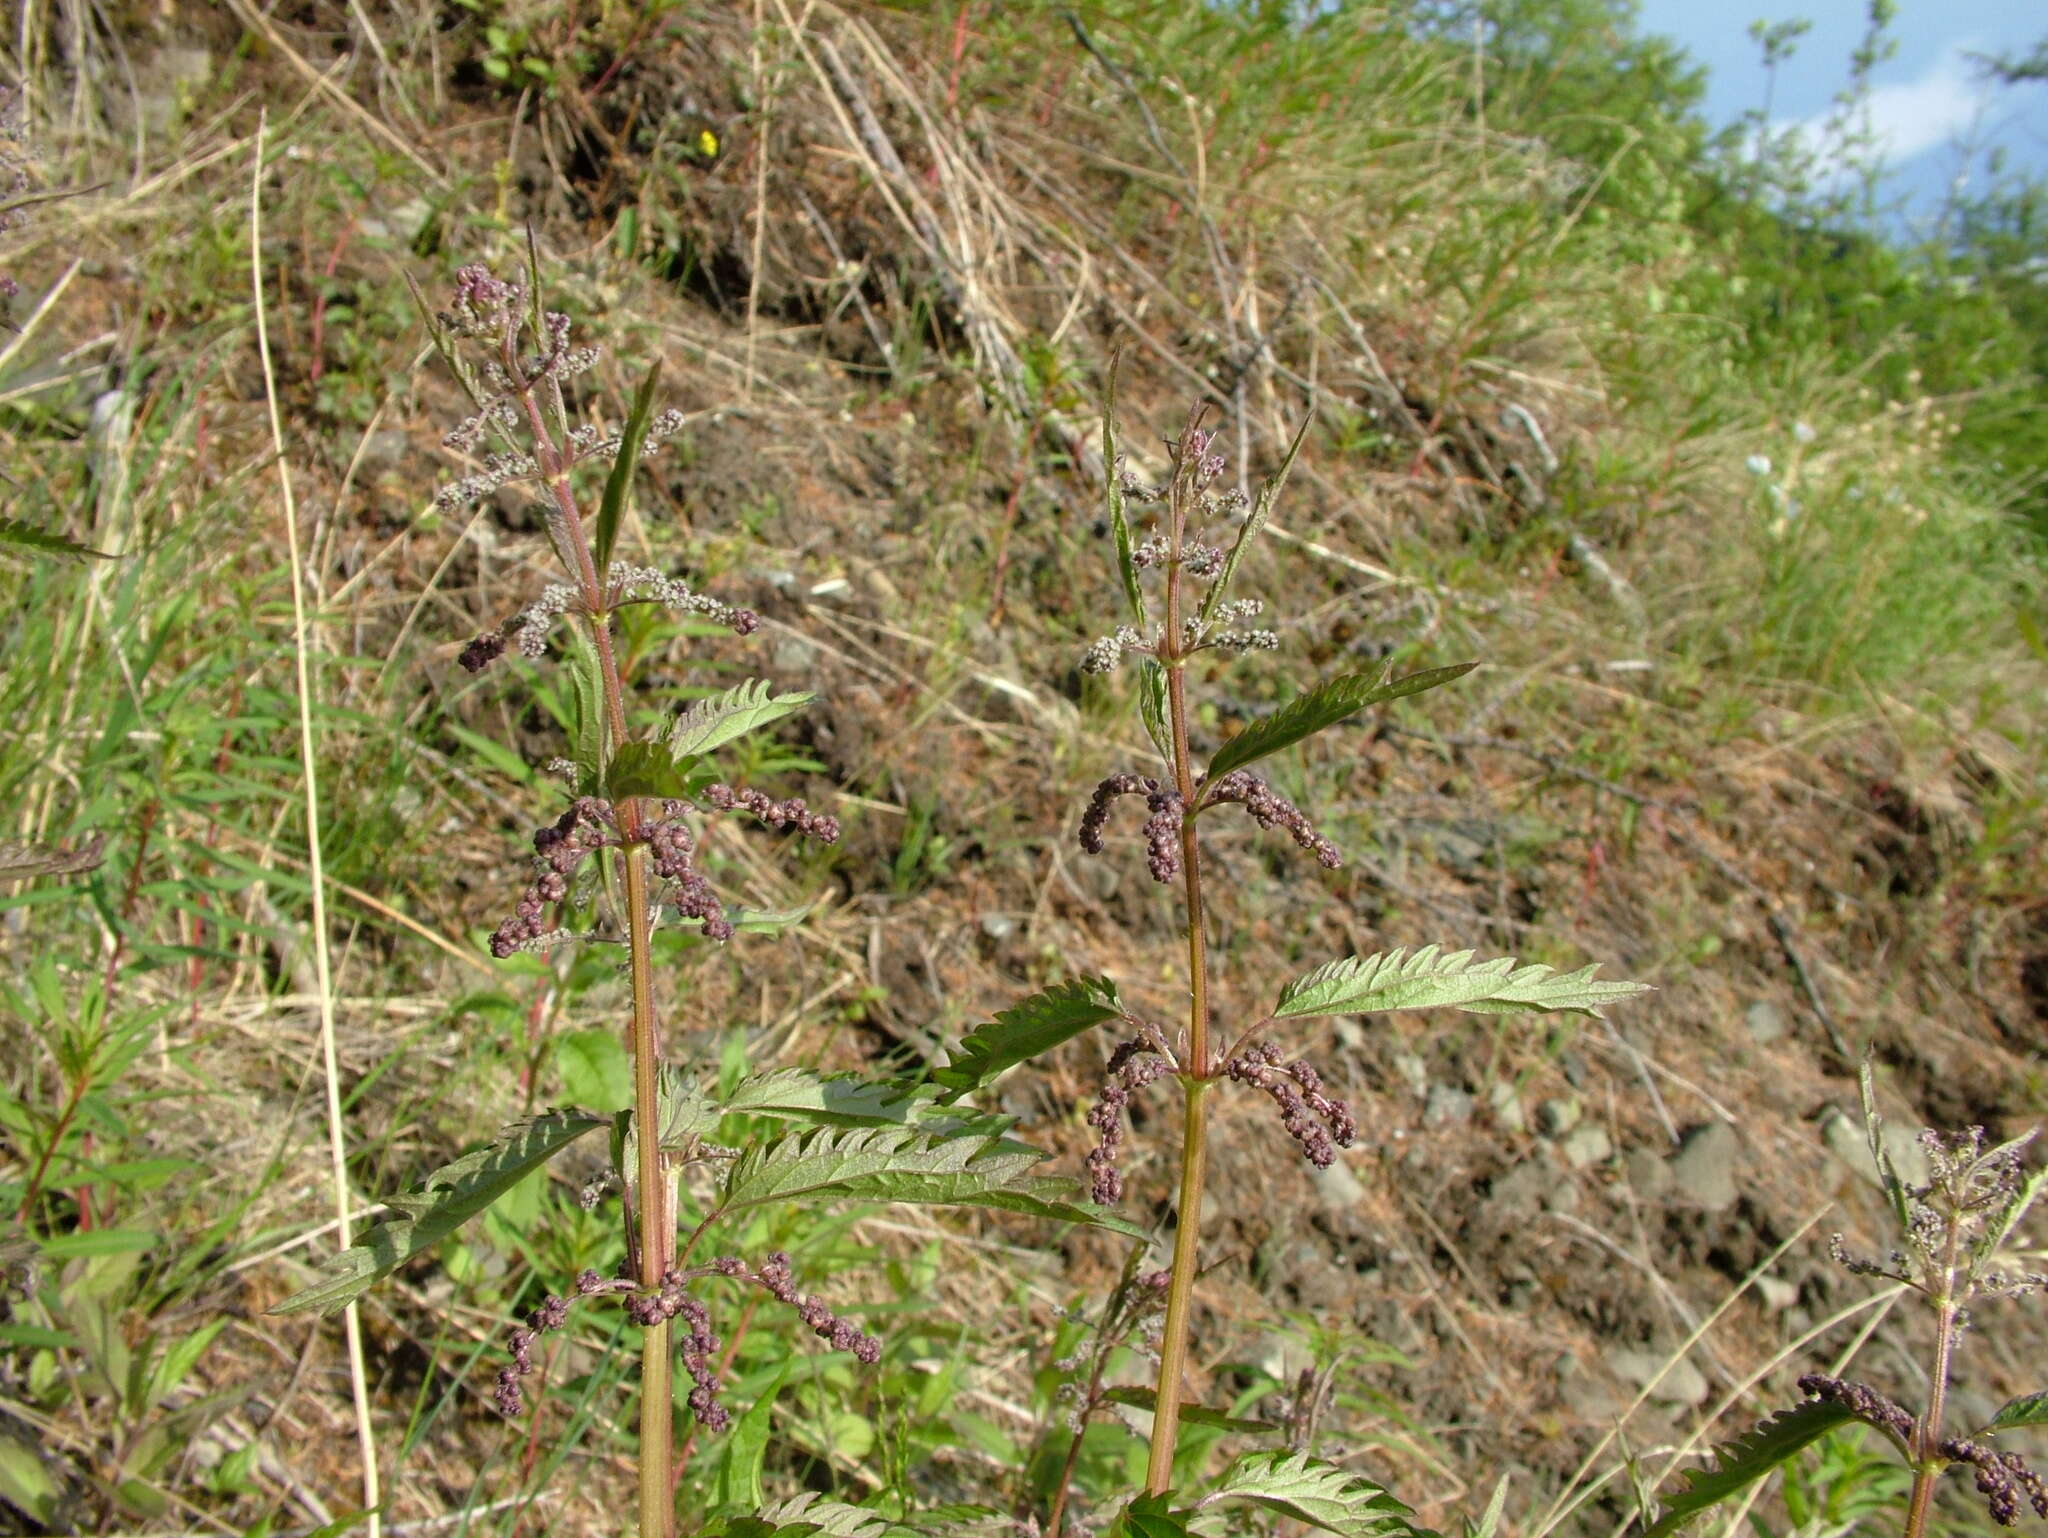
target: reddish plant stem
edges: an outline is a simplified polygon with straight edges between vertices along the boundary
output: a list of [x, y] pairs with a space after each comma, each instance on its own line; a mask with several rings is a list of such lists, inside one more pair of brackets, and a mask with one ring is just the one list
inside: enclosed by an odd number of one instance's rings
[[[635, 1083], [634, 1118], [637, 1154], [633, 1200], [639, 1284], [647, 1291], [657, 1291], [674, 1255], [675, 1233], [658, 1133], [658, 1077], [660, 1046], [654, 1013], [651, 962], [650, 891], [639, 804], [630, 798], [615, 807], [620, 832], [633, 1010], [629, 1032]], [[605, 575], [598, 571], [569, 479], [569, 461], [550, 434], [531, 381], [524, 381], [518, 368], [516, 338], [508, 329], [502, 358], [509, 376], [524, 386], [517, 391], [535, 446], [535, 457], [556, 510], [557, 542], [578, 584], [585, 623], [598, 659], [607, 728], [603, 756], [607, 760], [627, 739], [624, 688], [609, 624]], [[665, 1320], [644, 1329], [641, 1349], [639, 1480], [640, 1538], [669, 1538], [673, 1531], [672, 1471], [674, 1462], [671, 1325]]]
[[1956, 1275], [1962, 1225], [1957, 1215], [1950, 1212], [1941, 1272], [1941, 1293], [1932, 1299], [1936, 1306], [1938, 1338], [1927, 1409], [1916, 1431], [1914, 1451], [1914, 1481], [1909, 1499], [1904, 1538], [1924, 1538], [1935, 1486], [1947, 1462], [1940, 1454], [1959, 1303], [1956, 1298]]
[[1206, 1163], [1206, 1096], [1214, 1073], [1208, 1041], [1209, 1017], [1205, 921], [1198, 836], [1195, 823], [1196, 791], [1188, 734], [1181, 608], [1183, 552], [1191, 467], [1177, 465], [1171, 498], [1164, 624], [1157, 653], [1166, 677], [1174, 782], [1183, 804], [1180, 833], [1190, 979], [1188, 1048], [1180, 1077], [1185, 1104], [1175, 1242], [1162, 1339], [1146, 1487], [1150, 1494], [1163, 1494], [1171, 1488], [1188, 1351], [1193, 1285], [1199, 1262], [1201, 1203]]
[[34, 1170], [16, 1214], [18, 1221], [26, 1223], [39, 1197], [52, 1160], [81, 1104], [87, 1086], [87, 1076], [82, 1075], [70, 1087], [68, 1098]]

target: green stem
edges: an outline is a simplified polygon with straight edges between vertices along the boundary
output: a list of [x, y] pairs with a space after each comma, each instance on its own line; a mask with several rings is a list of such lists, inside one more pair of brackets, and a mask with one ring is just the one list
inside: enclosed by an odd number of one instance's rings
[[[653, 1006], [646, 848], [631, 844], [624, 855], [633, 1008], [631, 1029], [635, 1078], [636, 1180], [640, 1285], [647, 1291], [659, 1290], [674, 1253], [675, 1229], [660, 1146], [657, 1098], [659, 1053]], [[641, 1350], [639, 1495], [641, 1538], [670, 1538], [673, 1516], [671, 1492], [674, 1430], [670, 1323], [664, 1320], [645, 1329]]]

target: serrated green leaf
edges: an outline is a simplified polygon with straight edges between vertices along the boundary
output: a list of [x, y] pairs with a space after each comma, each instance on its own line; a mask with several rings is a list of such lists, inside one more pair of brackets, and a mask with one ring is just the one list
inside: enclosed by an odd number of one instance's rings
[[1640, 1538], [1665, 1538], [1703, 1511], [1724, 1501], [1775, 1470], [1809, 1444], [1856, 1417], [1839, 1402], [1815, 1400], [1774, 1415], [1745, 1434], [1715, 1449], [1715, 1469], [1686, 1471], [1686, 1486], [1667, 1504], [1658, 1520], [1644, 1531]]
[[114, 559], [110, 554], [36, 527], [17, 519], [0, 517], [0, 545], [72, 562]]
[[1450, 1007], [1473, 1013], [1572, 1012], [1598, 1017], [1600, 1005], [1647, 991], [1647, 985], [1631, 982], [1595, 982], [1596, 964], [1565, 975], [1541, 965], [1517, 966], [1512, 956], [1474, 963], [1472, 950], [1446, 953], [1433, 944], [1411, 954], [1404, 949], [1327, 964], [1286, 985], [1272, 1014], [1277, 1019], [1376, 1012], [1399, 1009]]
[[637, 741], [624, 744], [615, 750], [605, 775], [605, 795], [615, 802], [637, 797], [657, 799], [681, 799], [689, 794], [690, 786], [686, 771], [677, 761], [669, 748], [659, 743]]
[[1149, 628], [1146, 606], [1133, 551], [1133, 545], [1118, 465], [1119, 449], [1117, 422], [1117, 380], [1122, 356], [1120, 347], [1111, 354], [1104, 394], [1102, 447], [1108, 517], [1111, 526], [1120, 576], [1135, 623], [1141, 632]]
[[807, 1195], [833, 1194], [875, 1200], [954, 1204], [1012, 1182], [1046, 1156], [1035, 1149], [995, 1136], [947, 1136], [900, 1128], [840, 1130], [827, 1127], [789, 1134], [751, 1145], [728, 1172], [722, 1206], [729, 1211]]
[[930, 1102], [930, 1087], [849, 1075], [823, 1075], [806, 1068], [786, 1068], [742, 1080], [722, 1102], [722, 1111], [768, 1114], [805, 1121], [817, 1125], [847, 1127], [910, 1124]]
[[1169, 1497], [1163, 1494], [1136, 1496], [1118, 1513], [1105, 1538], [1188, 1538], [1189, 1531], [1185, 1514], [1171, 1509]]
[[585, 627], [579, 623], [570, 625], [565, 660], [569, 686], [571, 759], [577, 769], [577, 795], [597, 794], [603, 782], [605, 728], [601, 664]]
[[[1279, 1428], [1266, 1421], [1233, 1417], [1195, 1402], [1183, 1402], [1180, 1419], [1183, 1423], [1208, 1426], [1231, 1432], [1252, 1434], [1272, 1432]], [[1150, 1412], [1155, 1409], [1157, 1401], [1156, 1389], [1131, 1386], [1108, 1389], [1103, 1397], [1110, 1402]]]
[[1245, 1500], [1347, 1538], [1391, 1538], [1423, 1532], [1411, 1522], [1412, 1511], [1379, 1486], [1357, 1474], [1301, 1453], [1261, 1452], [1242, 1456], [1227, 1470], [1215, 1489], [1196, 1503], [1197, 1511], [1226, 1500]]
[[608, 572], [631, 486], [633, 473], [641, 458], [662, 368], [662, 360], [656, 359], [638, 390], [621, 431], [620, 445], [606, 480], [592, 535], [592, 558], [601, 580]]
[[830, 1538], [889, 1538], [927, 1530], [921, 1521], [914, 1528], [894, 1522], [879, 1513], [813, 1492], [806, 1492], [766, 1507], [758, 1513], [759, 1519], [778, 1529], [801, 1523]]
[[850, 1199], [905, 1202], [910, 1204], [965, 1206], [1013, 1212], [1044, 1219], [1094, 1227], [1144, 1241], [1154, 1237], [1149, 1231], [1093, 1203], [1073, 1200], [1079, 1183], [1064, 1176], [1028, 1177], [989, 1189], [974, 1171], [969, 1179], [958, 1176], [891, 1175], [850, 1182], [840, 1194]]
[[1472, 670], [1477, 663], [1464, 663], [1391, 678], [1354, 674], [1327, 680], [1271, 714], [1253, 721], [1220, 748], [1208, 767], [1208, 783], [1327, 728], [1369, 706], [1422, 692], [1449, 682]]
[[805, 692], [774, 694], [766, 681], [751, 679], [719, 695], [692, 702], [675, 721], [666, 738], [668, 750], [678, 760], [703, 756], [723, 745], [790, 714], [815, 701], [816, 695]]
[[2012, 1398], [1982, 1427], [1973, 1436], [1992, 1434], [2011, 1429], [2048, 1424], [2048, 1390]]
[[1289, 446], [1280, 466], [1263, 484], [1226, 558], [1221, 572], [1204, 598], [1198, 617], [1199, 626], [1206, 631], [1231, 586], [1244, 553], [1268, 520], [1273, 505], [1289, 474], [1315, 416], [1312, 405]]
[[330, 1260], [323, 1268], [323, 1281], [274, 1306], [269, 1313], [336, 1312], [406, 1261], [434, 1247], [463, 1223], [487, 1209], [529, 1173], [542, 1166], [584, 1134], [608, 1124], [607, 1120], [566, 1112], [553, 1112], [507, 1127], [496, 1140], [430, 1173], [413, 1189], [386, 1202], [391, 1213], [366, 1231], [355, 1245]]
[[1103, 977], [1083, 977], [1050, 987], [999, 1013], [994, 1021], [979, 1026], [950, 1053], [947, 1065], [931, 1071], [931, 1081], [946, 1091], [940, 1098], [946, 1104], [983, 1085], [1008, 1068], [1031, 1059], [1097, 1025], [1124, 1013], [1114, 983]]
[[1163, 760], [1170, 764], [1174, 760], [1169, 715], [1168, 690], [1165, 668], [1152, 657], [1146, 656], [1137, 660], [1137, 684], [1141, 720], [1149, 737]]

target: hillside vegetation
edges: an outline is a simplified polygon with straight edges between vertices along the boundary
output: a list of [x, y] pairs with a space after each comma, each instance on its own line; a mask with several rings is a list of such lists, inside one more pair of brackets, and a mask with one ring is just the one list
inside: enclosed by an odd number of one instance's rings
[[[1945, 251], [1901, 251], [1711, 144], [1685, 62], [1596, 0], [1464, 10], [1260, 5], [358, 3], [106, 6], [22, 4], [5, 43], [37, 191], [0, 250], [21, 288], [0, 353], [0, 459], [15, 542], [0, 555], [0, 1011], [0, 1532], [340, 1532], [361, 1498], [350, 1367], [334, 1323], [267, 1317], [334, 1246], [321, 1003], [330, 1004], [345, 1180], [357, 1213], [546, 1105], [622, 1106], [621, 969], [605, 947], [494, 961], [484, 943], [526, 883], [530, 832], [561, 815], [562, 675], [515, 658], [473, 677], [456, 658], [549, 581], [542, 520], [511, 495], [450, 512], [434, 493], [470, 468], [440, 440], [470, 408], [433, 359], [410, 288], [440, 305], [458, 265], [539, 263], [549, 302], [605, 347], [586, 405], [616, 425], [653, 361], [684, 428], [642, 474], [619, 551], [763, 616], [748, 640], [666, 619], [626, 626], [650, 717], [750, 676], [821, 698], [721, 765], [728, 779], [829, 808], [845, 829], [830, 849], [721, 829], [703, 857], [724, 888], [800, 924], [718, 946], [670, 932], [659, 981], [672, 1038], [733, 1075], [782, 1063], [917, 1072], [1023, 992], [1102, 971], [1170, 1011], [1179, 922], [1131, 827], [1094, 861], [1074, 844], [1089, 788], [1145, 751], [1113, 677], [1078, 667], [1122, 615], [1102, 501], [1101, 396], [1114, 349], [1130, 467], [1156, 481], [1190, 404], [1207, 403], [1231, 481], [1254, 489], [1313, 415], [1286, 497], [1244, 575], [1284, 645], [1215, 670], [1204, 749], [1325, 673], [1480, 662], [1470, 677], [1268, 761], [1347, 857], [1333, 874], [1234, 831], [1216, 884], [1223, 1015], [1323, 957], [1449, 942], [1656, 984], [1611, 1021], [1434, 1013], [1326, 1023], [1318, 1054], [1367, 1134], [1320, 1175], [1221, 1114], [1191, 1386], [1211, 1410], [1277, 1421], [1304, 1368], [1333, 1367], [1319, 1444], [1451, 1531], [1511, 1475], [1503, 1533], [1604, 1479], [1561, 1530], [1616, 1533], [1635, 1511], [1625, 1454], [1653, 1481], [1797, 1398], [1796, 1376], [1848, 1362], [1909, 1392], [1932, 1333], [1827, 1260], [1830, 1232], [1882, 1247], [1855, 1086], [1867, 1054], [1892, 1122], [2020, 1133], [2048, 1118], [2047, 643], [2048, 323], [2031, 189], [1984, 202]], [[879, 1505], [978, 1502], [1039, 1522], [1066, 1449], [1058, 1363], [1126, 1264], [1123, 1240], [1026, 1217], [855, 1211], [759, 1218], [756, 1234], [885, 1345], [872, 1370], [767, 1313], [731, 1334], [727, 1394], [745, 1433], [689, 1443], [682, 1510], [811, 1488]], [[364, 1299], [365, 1377], [392, 1532], [618, 1533], [632, 1504], [619, 1316], [591, 1314], [557, 1338], [522, 1423], [491, 1407], [510, 1324], [584, 1268], [619, 1265], [617, 1225], [578, 1200], [585, 1170], [536, 1179]], [[1894, 1530], [1901, 1488], [1850, 1435], [1745, 1521], [1759, 1532]], [[1079, 1171], [1106, 1049], [1086, 1036], [996, 1087], [1021, 1136]], [[2041, 1387], [2042, 1315], [2004, 1304], [1971, 1333], [1960, 1381], [1984, 1408]], [[1098, 1420], [1077, 1463], [1074, 1518], [1098, 1532], [1145, 1462], [1138, 1435]], [[1171, 1212], [1158, 1118], [1133, 1141], [1125, 1216], [1155, 1227]], [[305, 670], [324, 869], [316, 908], [299, 751]], [[1938, 1509], [1947, 1531], [1989, 1530], [1960, 1479]], [[1237, 1432], [1192, 1425], [1184, 1457], [1219, 1462]]]

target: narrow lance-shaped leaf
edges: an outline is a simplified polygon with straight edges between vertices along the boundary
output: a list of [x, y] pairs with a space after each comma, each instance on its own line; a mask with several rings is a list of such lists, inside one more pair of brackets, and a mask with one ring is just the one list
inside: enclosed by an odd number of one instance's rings
[[1413, 673], [1397, 679], [1358, 674], [1329, 679], [1266, 717], [1255, 720], [1219, 749], [1207, 770], [1210, 783], [1229, 773], [1314, 734], [1374, 704], [1413, 695], [1451, 681], [1474, 669], [1477, 663], [1465, 663]]
[[592, 536], [593, 557], [600, 583], [606, 580], [631, 486], [632, 476], [640, 459], [652, 414], [663, 363], [658, 358], [649, 370], [636, 395], [621, 431], [620, 445], [606, 480]]
[[105, 836], [101, 833], [82, 845], [72, 847], [8, 840], [0, 841], [0, 881], [19, 880], [48, 875], [74, 874], [92, 870], [102, 863]]
[[1593, 981], [1596, 965], [1563, 975], [1542, 964], [1519, 967], [1511, 956], [1474, 963], [1472, 950], [1445, 953], [1434, 944], [1410, 954], [1405, 949], [1327, 964], [1286, 985], [1272, 1014], [1277, 1019], [1380, 1012], [1398, 1009], [1450, 1007], [1473, 1013], [1573, 1012], [1597, 1017], [1601, 1005], [1648, 991], [1643, 983]]
[[1138, 658], [1138, 682], [1140, 715], [1147, 733], [1163, 760], [1171, 764], [1174, 758], [1170, 728], [1167, 681], [1164, 667], [1150, 656]]
[[1387, 1538], [1424, 1532], [1412, 1523], [1412, 1511], [1382, 1488], [1360, 1475], [1301, 1453], [1265, 1452], [1245, 1455], [1230, 1466], [1214, 1490], [1195, 1505], [1197, 1512], [1225, 1500], [1245, 1500], [1322, 1529], [1352, 1538]]
[[93, 559], [106, 560], [114, 559], [111, 555], [60, 535], [44, 530], [18, 519], [0, 517], [0, 546], [29, 550], [37, 554], [68, 561], [80, 562]]
[[572, 762], [576, 765], [579, 794], [595, 794], [604, 779], [605, 720], [600, 659], [582, 623], [570, 625], [566, 658], [570, 695], [570, 733]]
[[1284, 485], [1314, 419], [1312, 406], [1297, 431], [1280, 466], [1263, 484], [1225, 560], [1221, 573], [1211, 586], [1199, 610], [1198, 625], [1207, 629], [1230, 588], [1242, 558], [1269, 518], [1271, 509]]
[[946, 1066], [932, 1070], [931, 1079], [946, 1091], [940, 1098], [948, 1103], [981, 1086], [1006, 1069], [1033, 1058], [1095, 1026], [1122, 1014], [1122, 1006], [1113, 982], [1105, 978], [1080, 978], [1048, 988], [999, 1013], [995, 1020], [977, 1028], [951, 1054]]
[[696, 701], [683, 711], [669, 731], [666, 744], [675, 758], [698, 757], [810, 704], [817, 696], [803, 692], [773, 694], [767, 681], [746, 681], [719, 695]]
[[1872, 1065], [1867, 1057], [1859, 1067], [1859, 1088], [1869, 1149], [1882, 1188], [1893, 1211], [1893, 1217], [1903, 1231], [1911, 1228], [1911, 1218], [1905, 1183], [1898, 1174], [1883, 1135], [1883, 1122], [1877, 1106]]
[[2019, 1428], [2048, 1424], [2048, 1390], [2018, 1397], [2009, 1401], [1972, 1436], [1986, 1435]]
[[1660, 1518], [1643, 1532], [1642, 1538], [1665, 1538], [1699, 1514], [1763, 1478], [1827, 1432], [1855, 1419], [1848, 1407], [1833, 1401], [1812, 1401], [1773, 1416], [1744, 1435], [1715, 1449], [1715, 1469], [1688, 1471], [1686, 1486], [1665, 1507]]
[[487, 1209], [518, 1182], [586, 1133], [609, 1124], [607, 1119], [562, 1112], [553, 1112], [508, 1127], [496, 1141], [430, 1173], [416, 1188], [386, 1202], [392, 1212], [365, 1232], [356, 1244], [330, 1260], [323, 1269], [323, 1280], [268, 1310], [275, 1315], [314, 1310], [326, 1315], [341, 1309], [381, 1278], [415, 1256], [431, 1249], [463, 1223]]
[[1147, 611], [1134, 554], [1124, 495], [1120, 482], [1116, 389], [1122, 353], [1119, 347], [1111, 356], [1104, 396], [1103, 457], [1107, 496], [1107, 507], [1122, 583], [1137, 626], [1142, 632], [1148, 628]]

